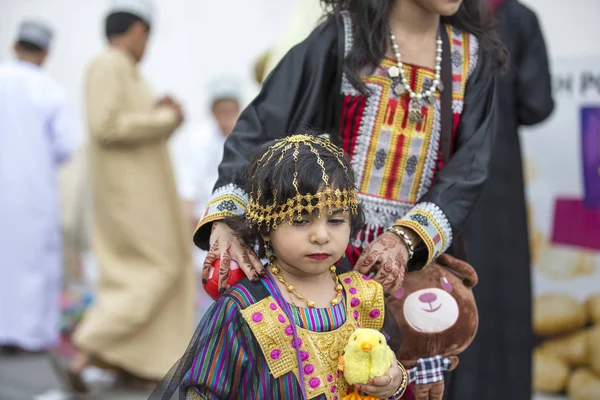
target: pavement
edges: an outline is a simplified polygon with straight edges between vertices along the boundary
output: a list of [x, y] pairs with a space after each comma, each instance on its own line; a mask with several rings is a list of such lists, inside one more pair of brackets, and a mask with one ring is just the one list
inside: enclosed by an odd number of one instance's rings
[[23, 355], [19, 356], [0, 356], [0, 400], [110, 400], [147, 400], [149, 392], [128, 391], [104, 387], [95, 387], [92, 394], [75, 398], [63, 392], [60, 382], [55, 373], [49, 357], [45, 355]]
[[[126, 391], [115, 389], [96, 389], [92, 394], [84, 397], [71, 397], [61, 391], [61, 387], [52, 367], [49, 357], [42, 355], [25, 355], [27, 356], [8, 357], [0, 356], [0, 400], [146, 400], [150, 393], [142, 392]], [[538, 396], [533, 396], [533, 400], [568, 400], [562, 396]]]

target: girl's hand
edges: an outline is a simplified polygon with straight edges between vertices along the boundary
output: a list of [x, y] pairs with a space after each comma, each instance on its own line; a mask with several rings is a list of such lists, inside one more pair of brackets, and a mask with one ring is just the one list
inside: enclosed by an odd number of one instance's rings
[[202, 278], [203, 284], [208, 281], [210, 269], [215, 260], [220, 259], [220, 266], [218, 280], [219, 290], [222, 294], [227, 288], [227, 282], [230, 270], [230, 264], [232, 260], [236, 261], [240, 267], [251, 281], [255, 282], [259, 280], [259, 275], [264, 276], [266, 272], [264, 268], [253, 249], [241, 242], [233, 233], [231, 229], [223, 222], [217, 221], [213, 223], [210, 239], [210, 249], [203, 265]]
[[365, 275], [375, 273], [374, 279], [381, 284], [386, 292], [390, 293], [394, 293], [402, 286], [409, 253], [405, 242], [395, 234], [390, 232], [385, 232], [374, 241], [367, 246], [356, 263], [355, 269]]
[[395, 359], [394, 360], [392, 367], [381, 377], [372, 378], [368, 385], [357, 385], [359, 390], [369, 395], [383, 399], [388, 399], [396, 393], [403, 381], [403, 374]]

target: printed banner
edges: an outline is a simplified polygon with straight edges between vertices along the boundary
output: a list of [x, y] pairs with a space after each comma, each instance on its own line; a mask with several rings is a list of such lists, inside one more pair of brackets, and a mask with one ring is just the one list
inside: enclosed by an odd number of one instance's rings
[[536, 400], [564, 399], [583, 400], [600, 399], [600, 59], [592, 60], [559, 60], [552, 65], [556, 108], [551, 118], [545, 123], [530, 129], [523, 129], [521, 135], [524, 146], [533, 267], [534, 325], [537, 341], [534, 353], [534, 386]]

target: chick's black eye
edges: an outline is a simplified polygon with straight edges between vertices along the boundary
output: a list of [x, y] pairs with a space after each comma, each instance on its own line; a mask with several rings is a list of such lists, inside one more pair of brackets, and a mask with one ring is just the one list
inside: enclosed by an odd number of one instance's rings
[[383, 341], [379, 340], [379, 344], [383, 343], [381, 342]]
[[357, 339], [356, 335], [354, 338], [354, 341], [358, 340]]

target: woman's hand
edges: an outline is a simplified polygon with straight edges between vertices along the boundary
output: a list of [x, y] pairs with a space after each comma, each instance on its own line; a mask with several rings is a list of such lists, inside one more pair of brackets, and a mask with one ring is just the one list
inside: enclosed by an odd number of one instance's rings
[[253, 249], [243, 243], [234, 235], [232, 230], [223, 222], [217, 221], [213, 223], [210, 239], [210, 250], [203, 264], [202, 279], [205, 284], [208, 280], [210, 269], [215, 260], [220, 259], [220, 266], [218, 280], [219, 291], [222, 293], [227, 289], [227, 282], [229, 274], [231, 261], [235, 260], [249, 279], [254, 282], [259, 280], [259, 275], [264, 276], [266, 272], [264, 268]]
[[409, 253], [406, 243], [396, 234], [389, 232], [385, 232], [366, 247], [356, 264], [355, 269], [365, 275], [375, 272], [374, 279], [381, 284], [386, 292], [390, 293], [394, 293], [402, 286]]
[[393, 366], [381, 377], [372, 378], [367, 385], [357, 385], [358, 389], [364, 393], [382, 399], [387, 399], [394, 395], [398, 390], [403, 381], [403, 373], [394, 358]]

